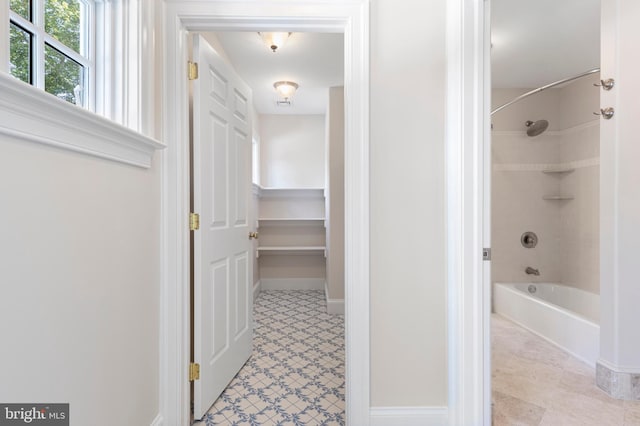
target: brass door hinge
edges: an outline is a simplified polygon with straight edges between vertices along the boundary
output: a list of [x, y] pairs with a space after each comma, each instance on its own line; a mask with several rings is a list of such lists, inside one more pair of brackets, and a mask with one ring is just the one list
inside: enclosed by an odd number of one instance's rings
[[192, 232], [199, 229], [199, 214], [195, 213], [190, 213], [189, 218], [189, 228]]
[[200, 378], [200, 365], [197, 363], [190, 363], [189, 370], [189, 382], [197, 380], [201, 379]]
[[190, 61], [188, 63], [188, 76], [189, 80], [194, 80], [198, 78], [198, 63]]

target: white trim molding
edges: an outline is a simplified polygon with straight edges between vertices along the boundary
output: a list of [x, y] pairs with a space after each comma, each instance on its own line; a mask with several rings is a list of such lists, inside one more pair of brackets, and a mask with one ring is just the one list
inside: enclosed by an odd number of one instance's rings
[[158, 414], [154, 419], [150, 425], [151, 426], [163, 426], [163, 419], [161, 414]]
[[345, 303], [344, 299], [330, 299], [329, 297], [328, 284], [325, 280], [324, 286], [324, 290], [327, 309], [327, 313], [331, 315], [345, 315]]
[[371, 407], [371, 426], [443, 426], [448, 424], [448, 407]]
[[447, 4], [447, 104], [446, 112], [447, 258], [448, 302], [448, 372], [449, 425], [491, 425], [491, 415], [489, 321], [490, 317], [490, 262], [482, 262], [482, 249], [490, 240], [487, 212], [491, 194], [487, 190], [490, 179], [489, 161], [490, 126], [489, 105], [490, 101], [489, 60], [489, 1], [449, 0]]
[[254, 304], [256, 300], [262, 290], [261, 282], [259, 279], [253, 286], [253, 292], [252, 290], [253, 296], [253, 302]]
[[24, 83], [5, 73], [0, 72], [0, 134], [46, 145], [146, 168], [150, 167], [152, 157], [156, 150], [164, 148], [164, 144], [80, 107], [69, 103], [30, 85]]
[[163, 139], [169, 142], [166, 150], [162, 152], [162, 205], [161, 344], [160, 378], [161, 410], [166, 423], [178, 426], [189, 426], [190, 391], [187, 376], [190, 343], [189, 338], [189, 232], [186, 224], [189, 211], [189, 133], [187, 64], [189, 31], [262, 31], [269, 30], [315, 32], [343, 32], [345, 43], [345, 108], [348, 112], [345, 121], [345, 244], [346, 332], [346, 422], [351, 425], [368, 426], [370, 420], [369, 253], [369, 0], [254, 0], [239, 2], [224, 0], [195, 1], [183, 0], [163, 0], [162, 53], [162, 127]]
[[327, 307], [327, 313], [331, 315], [344, 315], [345, 313], [345, 303], [344, 299], [328, 299], [327, 297], [326, 301]]

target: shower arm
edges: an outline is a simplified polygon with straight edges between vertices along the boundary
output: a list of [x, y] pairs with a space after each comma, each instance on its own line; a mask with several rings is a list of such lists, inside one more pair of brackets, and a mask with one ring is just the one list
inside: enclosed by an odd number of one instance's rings
[[601, 68], [595, 68], [577, 75], [560, 80], [546, 85], [535, 89], [525, 93], [502, 105], [491, 111], [490, 116], [501, 110], [515, 103], [532, 95], [564, 83], [571, 81], [599, 72]]

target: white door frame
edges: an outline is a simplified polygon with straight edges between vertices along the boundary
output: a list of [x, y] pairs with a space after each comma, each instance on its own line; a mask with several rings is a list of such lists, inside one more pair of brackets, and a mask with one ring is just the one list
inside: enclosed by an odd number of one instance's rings
[[489, 0], [447, 0], [447, 116], [446, 127], [447, 239], [449, 386], [449, 425], [491, 425], [490, 356], [490, 277], [488, 265], [482, 261], [482, 248], [490, 245], [490, 217], [487, 213], [490, 201], [490, 149], [490, 29]]
[[268, 0], [235, 2], [226, 0], [192, 1], [180, 0], [164, 0], [162, 30], [162, 107], [162, 135], [168, 146], [161, 154], [161, 225], [160, 376], [160, 408], [163, 425], [190, 425], [190, 388], [188, 380], [189, 348], [189, 305], [190, 257], [188, 219], [189, 207], [189, 134], [187, 62], [188, 58], [188, 31], [234, 31], [283, 30], [303, 32], [343, 32], [345, 40], [345, 244], [345, 297], [346, 386], [347, 424], [369, 426], [370, 399], [369, 308], [369, 0]]

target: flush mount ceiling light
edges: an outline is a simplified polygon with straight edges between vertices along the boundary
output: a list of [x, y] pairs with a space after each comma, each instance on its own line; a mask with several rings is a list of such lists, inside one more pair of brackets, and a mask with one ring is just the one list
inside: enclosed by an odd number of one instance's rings
[[291, 32], [258, 32], [262, 39], [265, 44], [275, 53], [279, 48], [283, 46], [291, 34]]
[[274, 83], [274, 87], [280, 98], [282, 98], [288, 102], [299, 86], [297, 83], [289, 81], [279, 81]]

